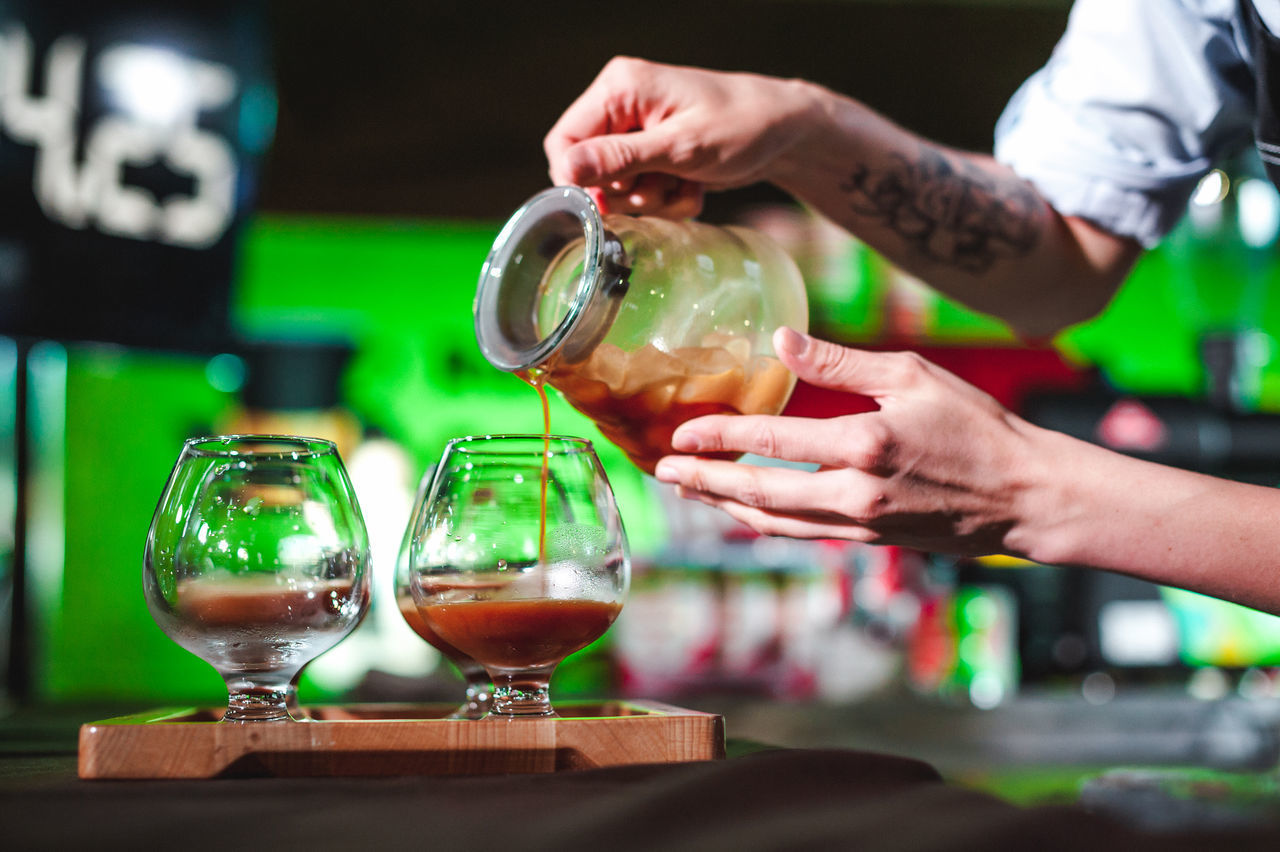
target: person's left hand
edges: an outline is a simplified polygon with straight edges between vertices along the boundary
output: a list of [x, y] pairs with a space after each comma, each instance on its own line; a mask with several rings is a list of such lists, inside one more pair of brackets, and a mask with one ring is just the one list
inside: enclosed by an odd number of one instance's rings
[[674, 455], [662, 459], [655, 470], [658, 480], [677, 484], [682, 495], [716, 506], [760, 533], [805, 538], [839, 538], [966, 554], [1018, 551], [1013, 534], [1036, 495], [1034, 485], [1048, 461], [1034, 447], [1042, 431], [1012, 414], [991, 397], [914, 353], [866, 352], [823, 342], [784, 328], [773, 338], [780, 359], [803, 380], [818, 386], [871, 396], [881, 406], [877, 411], [824, 419], [773, 416], [710, 416], [688, 421], [675, 432], [674, 448], [687, 453], [734, 451], [821, 466], [814, 472]]

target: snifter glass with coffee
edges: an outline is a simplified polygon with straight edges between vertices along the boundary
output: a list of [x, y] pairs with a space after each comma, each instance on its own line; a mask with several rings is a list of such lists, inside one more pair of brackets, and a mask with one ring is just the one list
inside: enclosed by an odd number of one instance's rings
[[549, 693], [550, 678], [561, 660], [601, 637], [620, 613], [629, 586], [630, 562], [625, 533], [607, 477], [589, 440], [553, 435], [515, 435], [457, 438], [449, 442], [415, 518], [410, 552], [410, 590], [424, 623], [442, 640], [483, 665], [494, 681], [491, 717], [554, 716]]
[[288, 436], [247, 435], [198, 438], [185, 442], [153, 516], [144, 556], [144, 594], [153, 619], [170, 638], [214, 667], [227, 683], [229, 698], [223, 722], [288, 721], [297, 675], [307, 663], [345, 638], [361, 621], [370, 601], [369, 546], [366, 529], [352, 485], [332, 441]]
[[659, 458], [671, 452], [671, 436], [678, 425], [694, 417], [716, 413], [777, 414], [784, 408], [796, 380], [772, 351], [772, 333], [782, 325], [806, 331], [808, 312], [803, 281], [794, 261], [770, 237], [752, 229], [649, 217], [603, 216], [588, 194], [577, 187], [558, 187], [541, 192], [523, 205], [503, 227], [481, 271], [474, 307], [475, 332], [485, 358], [496, 367], [557, 388], [641, 469], [651, 474]]

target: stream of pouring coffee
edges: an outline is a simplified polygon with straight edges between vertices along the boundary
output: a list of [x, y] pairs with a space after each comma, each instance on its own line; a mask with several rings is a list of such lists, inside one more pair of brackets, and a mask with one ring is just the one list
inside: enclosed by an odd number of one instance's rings
[[550, 429], [550, 421], [549, 402], [546, 390], [545, 372], [537, 368], [517, 373], [518, 377], [535, 389], [540, 399], [543, 418], [543, 449], [540, 476], [539, 527], [539, 563], [545, 566], [546, 552], [545, 548], [546, 528], [546, 501], [548, 482], [548, 476]]

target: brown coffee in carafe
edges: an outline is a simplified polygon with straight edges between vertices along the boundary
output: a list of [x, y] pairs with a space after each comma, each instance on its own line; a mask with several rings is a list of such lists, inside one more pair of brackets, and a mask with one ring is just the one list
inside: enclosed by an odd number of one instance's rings
[[669, 354], [649, 343], [630, 354], [611, 344], [601, 344], [585, 362], [575, 365], [556, 364], [548, 370], [547, 382], [561, 391], [568, 401], [594, 421], [604, 436], [621, 448], [639, 468], [652, 474], [658, 460], [672, 452], [671, 440], [676, 427], [690, 419], [711, 414], [777, 413], [786, 402], [794, 377], [775, 357], [745, 353], [746, 345], [732, 349], [713, 346], [679, 348]]
[[534, 370], [586, 416], [641, 469], [651, 473], [659, 458], [670, 453], [672, 432], [684, 421], [708, 414], [775, 414], [781, 411], [794, 385], [794, 377], [777, 359], [770, 339], [778, 326], [807, 329], [807, 304], [799, 270], [782, 249], [764, 235], [747, 229], [642, 217], [602, 216], [588, 195], [575, 187], [559, 187], [536, 195], [515, 214], [498, 237], [481, 273], [475, 304], [476, 334], [485, 357], [498, 368], [522, 374]]

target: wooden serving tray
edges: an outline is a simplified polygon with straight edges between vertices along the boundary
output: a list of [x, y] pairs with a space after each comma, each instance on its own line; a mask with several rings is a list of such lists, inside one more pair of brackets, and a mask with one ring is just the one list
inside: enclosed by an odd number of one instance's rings
[[296, 777], [542, 773], [631, 764], [699, 761], [724, 758], [724, 717], [647, 701], [594, 704], [558, 703], [559, 718], [456, 720], [444, 718], [454, 706], [378, 704], [310, 707], [308, 721], [220, 724], [221, 710], [190, 708], [157, 710], [85, 724], [79, 734], [79, 777], [86, 779], [187, 779], [248, 776]]

